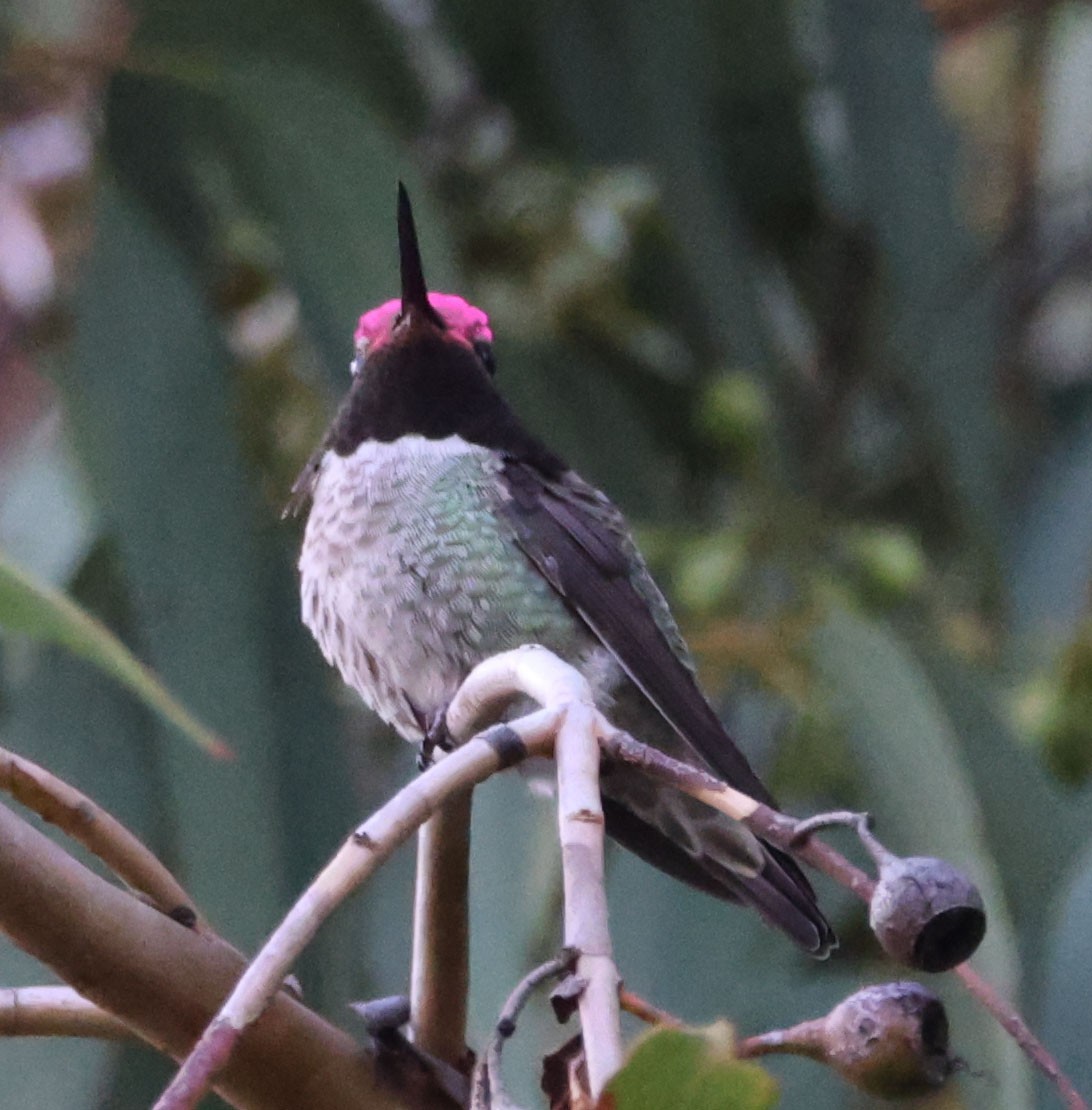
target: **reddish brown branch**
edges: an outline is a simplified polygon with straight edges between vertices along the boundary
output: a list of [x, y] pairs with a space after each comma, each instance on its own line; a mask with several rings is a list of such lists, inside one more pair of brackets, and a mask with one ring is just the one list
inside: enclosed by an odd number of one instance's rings
[[666, 1011], [656, 1006], [623, 986], [619, 991], [619, 1000], [622, 1011], [628, 1013], [649, 1025], [660, 1025], [670, 1028], [684, 1028], [684, 1023], [678, 1018]]
[[[4, 806], [0, 806], [0, 928], [14, 943], [50, 967], [84, 997], [115, 1016], [142, 1039], [177, 1059], [185, 1055], [245, 967], [241, 957], [215, 935], [195, 933], [96, 875]], [[351, 1039], [281, 991], [243, 1040], [218, 1080], [217, 1091], [235, 1106], [266, 1110], [308, 1108], [382, 1110], [408, 1104], [378, 1082], [371, 1057]]]
[[969, 963], [964, 963], [955, 969], [955, 973], [972, 996], [995, 1018], [1039, 1069], [1056, 1087], [1068, 1110], [1088, 1110], [1087, 1104], [1052, 1056], [1041, 1043], [1017, 1011], [998, 994], [992, 985], [983, 979]]
[[191, 920], [186, 922], [200, 929], [205, 925], [198, 916], [192, 899], [157, 857], [129, 830], [80, 791], [30, 760], [0, 748], [0, 788], [48, 822], [55, 825], [97, 857], [121, 880], [145, 896], [162, 912], [175, 914], [184, 909]]
[[76, 1037], [114, 1040], [134, 1037], [132, 1032], [115, 1017], [90, 1002], [68, 986], [50, 985], [0, 989], [0, 1037]]
[[[703, 801], [742, 822], [757, 835], [790, 853], [852, 892], [866, 904], [870, 902], [875, 885], [875, 881], [836, 850], [814, 836], [800, 839], [801, 823], [728, 787], [710, 775], [669, 757], [615, 730], [604, 720], [600, 739], [604, 752], [612, 758], [639, 767], [647, 774]], [[1069, 1110], [1088, 1110], [1087, 1104], [1077, 1092], [1053, 1056], [1036, 1036], [1013, 1006], [1004, 1000], [965, 962], [954, 970], [969, 992], [1004, 1028], [1036, 1068], [1055, 1085]]]

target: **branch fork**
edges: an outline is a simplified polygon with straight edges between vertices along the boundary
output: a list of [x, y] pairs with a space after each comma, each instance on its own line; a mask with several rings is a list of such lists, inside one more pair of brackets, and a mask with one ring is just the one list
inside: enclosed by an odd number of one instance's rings
[[[597, 1099], [624, 1059], [619, 1020], [619, 975], [613, 959], [603, 879], [604, 823], [598, 783], [600, 753], [630, 764], [715, 808], [834, 879], [868, 902], [876, 885], [871, 878], [813, 835], [808, 824], [797, 822], [695, 768], [640, 744], [616, 729], [596, 708], [584, 677], [542, 647], [528, 646], [484, 661], [466, 679], [447, 711], [448, 732], [460, 743], [357, 828], [295, 904], [243, 974], [155, 1106], [160, 1110], [194, 1106], [232, 1055], [242, 1035], [271, 1004], [295, 960], [333, 910], [372, 875], [400, 844], [457, 798], [465, 798], [477, 783], [529, 756], [556, 756], [558, 780], [558, 827], [561, 840], [565, 897], [565, 946], [577, 953], [573, 979], [583, 984], [578, 999], [591, 1097]], [[965, 963], [955, 970], [969, 990], [1006, 1028], [1033, 1062], [1054, 1081], [1069, 1108], [1086, 1107], [1050, 1056], [1019, 1017]], [[140, 855], [101, 817], [95, 827], [106, 830], [107, 847], [98, 849], [126, 879], [148, 891], [165, 913], [190, 903], [180, 888], [145, 859], [135, 871], [127, 861]], [[0, 782], [40, 811], [84, 813], [83, 798], [27, 762]], [[118, 1030], [93, 1010], [65, 995], [50, 1012], [60, 1014], [68, 1005], [91, 1034], [112, 1035]], [[543, 707], [513, 721], [477, 731], [498, 718], [517, 700], [529, 698]], [[12, 923], [0, 916], [0, 924], [15, 937]], [[27, 774], [34, 775], [34, 790], [24, 790]], [[67, 819], [66, 830], [78, 834], [77, 821]], [[123, 863], [110, 856], [116, 843]], [[28, 933], [28, 951], [37, 948]]]

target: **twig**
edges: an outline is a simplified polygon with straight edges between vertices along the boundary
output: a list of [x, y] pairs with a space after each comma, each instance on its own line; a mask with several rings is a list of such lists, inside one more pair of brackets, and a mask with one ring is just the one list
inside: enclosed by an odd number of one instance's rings
[[411, 975], [411, 1039], [418, 1049], [459, 1069], [465, 1065], [467, 1005], [469, 981], [469, 919], [468, 896], [470, 829], [472, 793], [468, 790], [451, 798], [419, 829], [414, 910], [413, 952]]
[[[137, 1036], [166, 1054], [182, 1058], [245, 966], [240, 956], [211, 932], [196, 934], [97, 875], [8, 808], [0, 804], [0, 928], [16, 945], [51, 968], [63, 981], [78, 985], [81, 995], [122, 1020]], [[216, 1090], [232, 1104], [276, 1110], [350, 1110], [390, 1110], [407, 1104], [395, 1088], [380, 1086], [370, 1057], [348, 1036], [281, 991], [219, 1079]]]
[[84, 998], [69, 986], [32, 986], [32, 987], [0, 989], [0, 1037], [77, 1037], [115, 1040], [132, 1038], [134, 1034], [120, 1019]]
[[604, 715], [598, 714], [599, 743], [602, 751], [614, 761], [627, 764], [694, 797], [737, 821], [745, 822], [760, 804], [751, 797], [731, 787], [711, 774], [638, 741], [624, 731], [616, 729]]
[[97, 857], [121, 880], [148, 898], [155, 907], [185, 924], [200, 930], [207, 927], [195, 910], [193, 900], [161, 862], [134, 834], [80, 791], [31, 761], [0, 747], [0, 788], [46, 821], [55, 825]]
[[569, 703], [555, 742], [558, 785], [558, 808], [564, 891], [564, 945], [577, 951], [576, 975], [587, 982], [578, 1001], [591, 1096], [597, 1100], [623, 1060], [618, 993], [620, 979], [613, 959], [604, 881], [604, 849], [605, 827], [599, 788], [600, 752], [596, 736], [597, 714], [587, 688], [584, 700]]
[[564, 951], [561, 955], [538, 966], [522, 979], [505, 1002], [484, 1055], [476, 1068], [472, 1092], [471, 1110], [479, 1110], [506, 1105], [508, 1101], [502, 1080], [501, 1057], [505, 1042], [514, 1035], [518, 1018], [534, 990], [549, 978], [561, 975], [573, 962], [574, 952]]
[[522, 696], [555, 710], [572, 702], [586, 702], [589, 697], [588, 685], [578, 671], [541, 646], [528, 645], [494, 656], [477, 665], [461, 686], [447, 709], [446, 720], [448, 730], [455, 739], [466, 740], [483, 727], [498, 719], [511, 704]]
[[972, 996], [995, 1018], [1039, 1069], [1057, 1088], [1064, 1104], [1070, 1110], [1088, 1110], [1087, 1104], [1053, 1057], [1041, 1043], [1017, 1011], [998, 995], [994, 987], [982, 978], [969, 963], [964, 963], [955, 969], [955, 973]]
[[328, 916], [449, 798], [481, 781], [526, 753], [546, 754], [552, 745], [558, 714], [553, 710], [540, 710], [510, 725], [500, 726], [463, 745], [406, 786], [357, 829], [299, 899], [256, 956], [156, 1105], [157, 1110], [177, 1110], [193, 1106], [231, 1055], [242, 1034], [260, 1016], [288, 970]]
[[[605, 754], [639, 768], [649, 775], [673, 786], [743, 823], [758, 836], [787, 851], [849, 890], [866, 903], [870, 901], [875, 885], [873, 879], [830, 846], [809, 834], [810, 821], [797, 821], [727, 786], [709, 774], [673, 759], [617, 730], [605, 718], [599, 717], [600, 743]], [[954, 970], [969, 992], [1005, 1029], [1036, 1068], [1054, 1084], [1068, 1110], [1088, 1110], [1087, 1104], [1077, 1092], [1050, 1052], [1035, 1035], [1012, 1005], [1002, 1000], [967, 962]]]
[[679, 1029], [684, 1028], [684, 1024], [681, 1020], [670, 1013], [656, 1006], [623, 986], [619, 991], [619, 998], [621, 1009], [647, 1024]]

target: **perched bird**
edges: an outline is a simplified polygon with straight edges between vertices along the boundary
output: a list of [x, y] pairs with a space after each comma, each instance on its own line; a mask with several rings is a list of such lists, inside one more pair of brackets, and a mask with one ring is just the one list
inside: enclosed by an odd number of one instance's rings
[[[543, 645], [579, 668], [590, 679], [600, 706], [620, 728], [674, 756], [697, 763], [761, 801], [772, 800], [699, 689], [690, 653], [617, 508], [522, 426], [497, 389], [489, 317], [458, 296], [427, 292], [408, 195], [400, 185], [397, 204], [402, 296], [364, 314], [356, 331], [351, 386], [328, 432], [295, 484], [290, 509], [312, 499], [300, 560], [302, 616], [328, 660], [371, 708], [408, 740], [422, 742], [470, 670], [488, 656], [532, 642]], [[627, 848], [672, 876], [711, 894], [748, 905], [810, 952], [824, 955], [836, 941], [807, 881], [793, 860], [725, 816], [626, 767], [605, 764], [601, 781], [607, 831]]]

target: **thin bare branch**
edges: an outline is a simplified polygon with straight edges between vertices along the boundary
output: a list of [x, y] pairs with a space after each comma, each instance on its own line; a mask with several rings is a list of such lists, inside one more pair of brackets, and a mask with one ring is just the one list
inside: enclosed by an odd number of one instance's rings
[[1032, 1031], [1018, 1012], [998, 994], [994, 987], [980, 976], [969, 963], [963, 963], [954, 971], [968, 991], [1004, 1028], [1034, 1064], [1055, 1086], [1067, 1110], [1088, 1110], [1088, 1105], [1053, 1057]]
[[411, 985], [411, 1036], [415, 1046], [457, 1068], [463, 1067], [467, 1056], [466, 1037], [467, 1003], [469, 984], [469, 916], [468, 893], [470, 833], [472, 793], [468, 790], [451, 798], [421, 827], [418, 836]]
[[[874, 880], [830, 846], [809, 833], [810, 820], [797, 821], [721, 783], [712, 776], [671, 758], [614, 729], [604, 717], [599, 720], [603, 751], [613, 759], [623, 761], [737, 819], [762, 838], [787, 851], [849, 890], [866, 903], [870, 902], [875, 885]], [[966, 988], [1012, 1037], [1034, 1066], [1054, 1084], [1068, 1110], [1088, 1110], [1087, 1104], [1077, 1092], [1050, 1052], [1035, 1035], [1016, 1009], [1004, 1000], [967, 962], [953, 969]]]
[[505, 1042], [514, 1035], [519, 1016], [535, 989], [548, 979], [559, 976], [572, 964], [575, 954], [565, 950], [561, 955], [538, 966], [525, 976], [509, 996], [502, 1009], [486, 1050], [476, 1067], [472, 1089], [471, 1110], [488, 1110], [511, 1104], [504, 1089], [501, 1067], [501, 1056]]
[[0, 989], [0, 1037], [76, 1037], [114, 1040], [131, 1038], [135, 1035], [122, 1021], [83, 997], [69, 986], [50, 985]]
[[156, 1106], [158, 1110], [177, 1110], [193, 1106], [231, 1055], [243, 1032], [258, 1019], [294, 962], [330, 914], [380, 867], [385, 860], [452, 796], [464, 791], [513, 761], [513, 737], [518, 741], [519, 754], [547, 754], [552, 747], [557, 718], [555, 710], [543, 710], [473, 739], [438, 762], [406, 786], [357, 829], [299, 899], [251, 963]]
[[156, 856], [129, 830], [80, 791], [30, 760], [0, 748], [0, 788], [46, 821], [55, 825], [97, 857], [121, 880], [143, 895], [162, 912], [183, 920], [184, 924], [200, 929], [207, 927], [197, 913], [193, 900]]
[[574, 973], [587, 982], [578, 1000], [591, 1097], [597, 1100], [624, 1059], [618, 996], [620, 980], [613, 958], [605, 890], [604, 861], [605, 826], [599, 788], [600, 753], [596, 735], [597, 713], [592, 703], [590, 689], [586, 689], [584, 699], [569, 703], [555, 742], [558, 783], [558, 811], [564, 887], [564, 944], [579, 953]]
[[[169, 1055], [183, 1058], [244, 967], [240, 955], [212, 933], [195, 933], [97, 875], [9, 809], [0, 804], [0, 929], [19, 947], [40, 960], [87, 999], [118, 1018], [140, 1038]], [[393, 1089], [379, 1085], [370, 1058], [352, 1039], [280, 991], [220, 1076], [216, 1090], [234, 1106], [265, 1110], [334, 1109], [382, 1110], [407, 1105]]]
[[623, 1011], [650, 1025], [660, 1025], [670, 1028], [684, 1028], [684, 1022], [672, 1014], [652, 1004], [642, 997], [622, 986], [619, 992], [620, 1005]]

